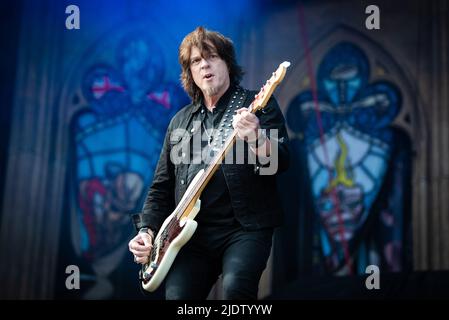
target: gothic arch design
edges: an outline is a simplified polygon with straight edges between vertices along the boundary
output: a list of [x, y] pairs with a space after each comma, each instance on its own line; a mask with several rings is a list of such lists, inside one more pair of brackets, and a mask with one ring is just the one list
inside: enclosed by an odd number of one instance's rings
[[[369, 80], [373, 82], [379, 79], [387, 80], [396, 84], [403, 97], [403, 108], [400, 113], [396, 118], [394, 124], [400, 127], [404, 130], [411, 136], [413, 141], [420, 141], [425, 140], [427, 129], [427, 118], [422, 109], [422, 104], [415, 101], [422, 101], [413, 83], [411, 74], [401, 67], [401, 65], [396, 61], [400, 61], [401, 57], [394, 58], [390, 53], [379, 44], [370, 39], [365, 35], [354, 29], [348, 26], [340, 25], [310, 46], [314, 71], [316, 75], [317, 63], [322, 60], [327, 51], [340, 42], [349, 42], [357, 44], [363, 52], [372, 53], [367, 55], [370, 65], [375, 67]], [[279, 94], [279, 103], [281, 107], [285, 108], [299, 90], [303, 90], [308, 87], [310, 83], [307, 74], [306, 60], [304, 56], [300, 56], [297, 60], [292, 63], [291, 69], [284, 80], [284, 85], [278, 89]], [[416, 143], [412, 148], [417, 152], [419, 147]], [[291, 135], [295, 136], [293, 132], [288, 128]]]
[[[152, 33], [152, 25], [158, 22], [154, 20], [149, 24], [123, 23], [127, 27], [116, 26], [101, 36], [98, 41], [89, 48], [71, 71], [63, 88], [61, 103], [65, 108], [60, 114], [69, 129], [64, 134], [67, 142], [66, 149], [70, 157], [67, 179], [70, 200], [67, 206], [70, 212], [69, 226], [71, 241], [75, 255], [90, 267], [93, 276], [98, 278], [97, 285], [107, 289], [94, 288], [85, 294], [84, 298], [106, 298], [113, 292], [108, 277], [121, 265], [130, 236], [134, 233], [129, 215], [140, 210], [156, 164], [168, 122], [177, 110], [189, 101], [179, 84], [175, 41], [170, 41], [170, 31], [163, 39]], [[138, 273], [132, 273], [137, 280]]]
[[[308, 195], [312, 200], [308, 210], [316, 213], [307, 216], [312, 232], [306, 231], [313, 240], [309, 240], [307, 249], [313, 261], [322, 260], [322, 264], [311, 263], [311, 268], [320, 272], [343, 274], [349, 273], [348, 266], [353, 265], [353, 272], [363, 272], [368, 264], [381, 264], [390, 271], [398, 271], [411, 266], [411, 241], [409, 228], [411, 215], [410, 196], [412, 151], [417, 147], [410, 143], [422, 137], [422, 123], [409, 79], [394, 60], [386, 51], [358, 32], [342, 26], [326, 36], [311, 48], [311, 54], [314, 65], [313, 73], [317, 83], [318, 108], [320, 112], [319, 123], [313, 110], [315, 106], [310, 89], [310, 81], [303, 56], [289, 75], [280, 91], [280, 105], [287, 106], [285, 113], [296, 156], [304, 158], [300, 161], [307, 174], [303, 182], [309, 190]], [[389, 190], [391, 184], [399, 185], [394, 196]], [[399, 252], [403, 259], [395, 262], [393, 252]], [[371, 111], [359, 109], [361, 105], [374, 107]], [[386, 111], [382, 117], [378, 118], [380, 110]]]

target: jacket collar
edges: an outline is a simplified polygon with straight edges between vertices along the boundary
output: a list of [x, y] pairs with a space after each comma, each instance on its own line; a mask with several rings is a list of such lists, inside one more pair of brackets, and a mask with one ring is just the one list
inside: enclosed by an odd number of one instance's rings
[[[218, 101], [216, 106], [217, 110], [219, 110], [223, 108], [226, 108], [231, 97], [238, 87], [237, 85], [233, 85], [231, 84], [227, 90]], [[203, 101], [203, 97], [198, 103], [194, 104], [193, 105], [191, 113], [194, 114], [199, 111], [201, 107], [205, 107]]]

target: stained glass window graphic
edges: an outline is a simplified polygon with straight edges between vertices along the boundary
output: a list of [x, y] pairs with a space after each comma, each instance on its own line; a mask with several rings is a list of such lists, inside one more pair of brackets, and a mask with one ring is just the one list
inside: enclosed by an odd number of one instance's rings
[[[389, 167], [398, 160], [396, 149], [405, 147], [398, 144], [398, 133], [391, 125], [401, 108], [401, 98], [398, 88], [392, 83], [383, 79], [370, 83], [370, 65], [365, 53], [357, 46], [348, 42], [341, 42], [329, 50], [320, 63], [317, 72], [317, 104], [313, 99], [313, 93], [309, 90], [301, 92], [293, 99], [288, 108], [287, 119], [289, 127], [296, 132], [301, 132], [307, 159], [307, 168], [313, 204], [316, 247], [314, 261], [321, 261], [328, 272], [348, 273], [347, 256], [345, 256], [345, 245], [349, 250], [351, 261], [355, 262], [354, 268], [359, 271], [369, 264], [381, 261], [387, 247], [393, 243], [384, 233], [384, 240], [377, 242], [368, 237], [382, 238], [381, 234], [374, 235], [367, 226], [374, 219], [382, 220], [374, 205], [379, 201], [379, 195], [385, 184]], [[398, 218], [389, 231], [401, 234], [403, 230]], [[392, 211], [391, 206], [384, 211], [389, 213], [390, 217], [403, 214], [401, 210]], [[400, 242], [401, 235], [395, 240]]]
[[72, 240], [76, 251], [84, 259], [92, 264], [95, 272], [104, 278], [117, 267], [126, 251], [127, 243], [132, 232], [130, 214], [140, 211], [157, 162], [168, 122], [178, 109], [188, 103], [188, 99], [176, 80], [164, 80], [166, 67], [161, 49], [153, 42], [146, 38], [135, 36], [128, 36], [123, 39], [117, 47], [117, 64], [98, 63], [87, 67], [81, 87], [87, 105], [72, 120], [73, 158], [76, 164], [73, 182], [75, 197], [74, 210], [76, 217], [72, 227]]
[[[147, 123], [135, 112], [131, 112], [118, 117], [102, 121], [98, 119], [90, 124], [85, 121], [83, 126], [78, 126], [78, 133], [75, 138], [77, 147], [79, 151], [77, 159], [77, 181], [79, 193], [79, 202], [82, 213], [82, 224], [85, 228], [82, 238], [82, 252], [89, 258], [93, 259], [111, 250], [128, 235], [120, 233], [120, 226], [130, 224], [127, 215], [131, 210], [136, 210], [145, 187], [152, 179], [152, 171], [148, 169], [155, 166], [155, 154], [159, 152], [157, 142], [161, 139], [158, 133], [149, 129]], [[111, 234], [115, 234], [115, 241], [106, 238]], [[80, 116], [79, 121], [82, 124], [84, 116]]]

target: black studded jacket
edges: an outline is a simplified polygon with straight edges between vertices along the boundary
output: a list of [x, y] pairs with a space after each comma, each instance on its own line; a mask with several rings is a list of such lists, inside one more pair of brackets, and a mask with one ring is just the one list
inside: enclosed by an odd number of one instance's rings
[[[282, 221], [282, 210], [276, 184], [276, 175], [288, 169], [289, 163], [289, 141], [285, 125], [285, 120], [274, 97], [271, 97], [264, 109], [256, 112], [262, 129], [267, 129], [266, 134], [272, 142], [272, 155], [274, 145], [277, 149], [277, 162], [274, 166], [271, 159], [269, 163], [261, 165], [259, 161], [248, 163], [247, 153], [245, 157], [245, 164], [233, 164], [225, 163], [221, 164], [230, 195], [232, 208], [237, 221], [247, 230], [256, 230], [268, 227], [275, 227], [280, 225]], [[146, 197], [142, 212], [132, 216], [136, 231], [145, 226], [157, 232], [166, 218], [172, 213], [186, 191], [189, 184], [201, 167], [183, 163], [174, 164], [170, 156], [172, 149], [178, 147], [183, 143], [189, 143], [196, 129], [194, 124], [201, 120], [201, 111], [202, 103], [194, 104], [192, 103], [181, 109], [172, 119], [169, 124], [151, 186]], [[257, 92], [246, 90], [238, 86], [231, 86], [219, 100], [230, 108], [234, 103], [234, 108], [247, 107], [251, 104]], [[245, 97], [236, 106], [233, 99], [235, 90], [240, 93], [245, 90]], [[268, 167], [275, 168], [275, 172], [270, 171], [269, 176], [260, 169]], [[222, 123], [225, 130], [232, 121], [232, 117], [228, 117], [230, 121]], [[277, 136], [268, 129], [277, 129]]]

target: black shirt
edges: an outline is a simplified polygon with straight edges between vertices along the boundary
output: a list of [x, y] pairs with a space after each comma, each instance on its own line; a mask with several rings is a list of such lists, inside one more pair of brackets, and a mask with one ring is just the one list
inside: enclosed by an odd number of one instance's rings
[[[208, 225], [229, 225], [237, 223], [233, 211], [228, 187], [223, 172], [222, 166], [219, 166], [214, 175], [210, 180], [200, 196], [201, 204], [201, 208], [196, 219], [199, 224]], [[193, 121], [202, 121], [201, 128], [196, 134], [203, 135], [192, 139], [191, 150], [191, 159], [197, 159], [202, 156], [200, 166], [205, 169], [207, 168], [206, 154], [213, 156], [212, 143], [213, 129], [217, 128], [226, 109], [233, 91], [235, 88], [231, 86], [218, 101], [215, 108], [209, 111], [203, 102], [201, 108], [194, 116]], [[196, 139], [201, 140], [201, 150], [195, 150], [192, 145]], [[188, 170], [190, 172], [198, 172], [195, 169], [196, 164], [191, 164]], [[189, 182], [194, 178], [189, 174]]]

